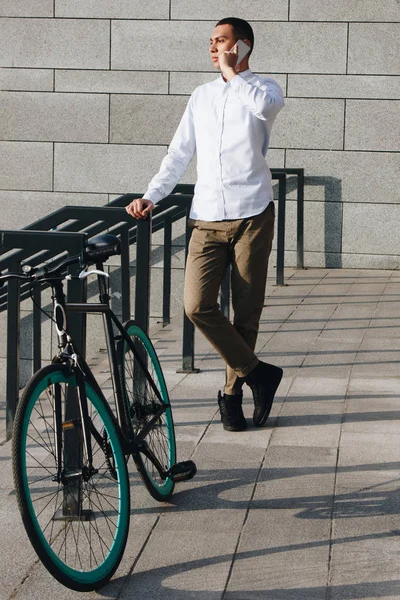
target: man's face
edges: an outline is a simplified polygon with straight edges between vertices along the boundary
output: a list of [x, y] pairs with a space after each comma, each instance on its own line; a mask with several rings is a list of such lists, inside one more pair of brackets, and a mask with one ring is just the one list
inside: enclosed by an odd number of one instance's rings
[[237, 40], [234, 35], [232, 25], [228, 24], [223, 24], [225, 25], [220, 25], [215, 28], [210, 39], [210, 46], [209, 50], [211, 54], [211, 58], [215, 68], [220, 69], [218, 55], [225, 51], [229, 51], [235, 44]]

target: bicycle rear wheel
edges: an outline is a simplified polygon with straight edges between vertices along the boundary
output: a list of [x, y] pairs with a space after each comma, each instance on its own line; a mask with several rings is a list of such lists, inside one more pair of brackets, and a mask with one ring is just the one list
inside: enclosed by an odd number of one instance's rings
[[174, 489], [174, 482], [166, 474], [176, 461], [176, 449], [173, 419], [166, 385], [160, 364], [153, 346], [147, 335], [132, 320], [124, 326], [133, 343], [135, 350], [135, 354], [126, 340], [121, 340], [118, 347], [118, 361], [125, 392], [127, 414], [139, 443], [139, 451], [134, 459], [139, 472], [150, 494], [158, 501], [166, 501], [171, 497]]
[[37, 554], [50, 573], [65, 586], [80, 591], [96, 590], [108, 581], [117, 568], [123, 554], [128, 534], [130, 511], [129, 483], [125, 459], [109, 408], [90, 385], [86, 384], [93, 463], [94, 468], [90, 473], [83, 438], [82, 423], [79, 410], [76, 379], [66, 366], [50, 365], [36, 372], [27, 386], [18, 406], [13, 433], [13, 465], [15, 486], [18, 504], [26, 531]]

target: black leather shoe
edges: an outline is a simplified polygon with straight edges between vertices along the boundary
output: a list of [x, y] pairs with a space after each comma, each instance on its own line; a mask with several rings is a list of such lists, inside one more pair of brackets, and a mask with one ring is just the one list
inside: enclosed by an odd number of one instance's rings
[[253, 419], [254, 425], [260, 427], [266, 422], [271, 410], [274, 396], [282, 378], [283, 373], [282, 369], [273, 365], [260, 361], [256, 367], [245, 379], [246, 382], [252, 390], [255, 409], [254, 407]]
[[223, 394], [223, 396], [219, 390], [218, 395], [218, 401], [223, 428], [228, 431], [242, 431], [246, 429], [247, 424], [242, 411], [242, 393], [234, 395]]

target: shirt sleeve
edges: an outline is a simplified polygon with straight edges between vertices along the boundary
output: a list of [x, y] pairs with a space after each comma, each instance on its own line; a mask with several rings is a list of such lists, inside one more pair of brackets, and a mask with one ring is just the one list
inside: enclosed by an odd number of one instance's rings
[[190, 163], [196, 151], [195, 133], [193, 119], [193, 102], [191, 97], [169, 147], [168, 152], [162, 161], [159, 172], [152, 179], [143, 197], [156, 203], [170, 194], [183, 175]]
[[283, 92], [279, 85], [275, 80], [267, 78], [261, 81], [261, 85], [256, 85], [237, 75], [230, 80], [230, 85], [241, 101], [256, 117], [262, 120], [274, 119], [278, 113], [284, 106]]

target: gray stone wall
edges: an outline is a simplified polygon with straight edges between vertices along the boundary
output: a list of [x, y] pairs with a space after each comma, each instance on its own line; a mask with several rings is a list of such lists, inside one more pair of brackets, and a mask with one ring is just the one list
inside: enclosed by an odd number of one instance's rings
[[[269, 0], [231, 1], [191, 0], [34, 0], [2, 0], [0, 7], [0, 107], [0, 188], [1, 228], [19, 228], [66, 204], [104, 204], [121, 193], [144, 191], [164, 155], [191, 92], [198, 85], [215, 77], [208, 55], [208, 38], [217, 19], [232, 14], [252, 21], [257, 41], [250, 65], [255, 72], [274, 76], [285, 91], [286, 107], [275, 123], [268, 160], [271, 167], [304, 167], [306, 175], [305, 238], [305, 262], [309, 266], [398, 268], [400, 251], [396, 225], [400, 219], [400, 199], [398, 190], [400, 123], [399, 115], [400, 89], [398, 46], [400, 5], [398, 0]], [[286, 264], [295, 264], [295, 190], [289, 185]], [[194, 182], [195, 164], [191, 166], [183, 181]], [[175, 242], [179, 250], [182, 239], [178, 236]]]

